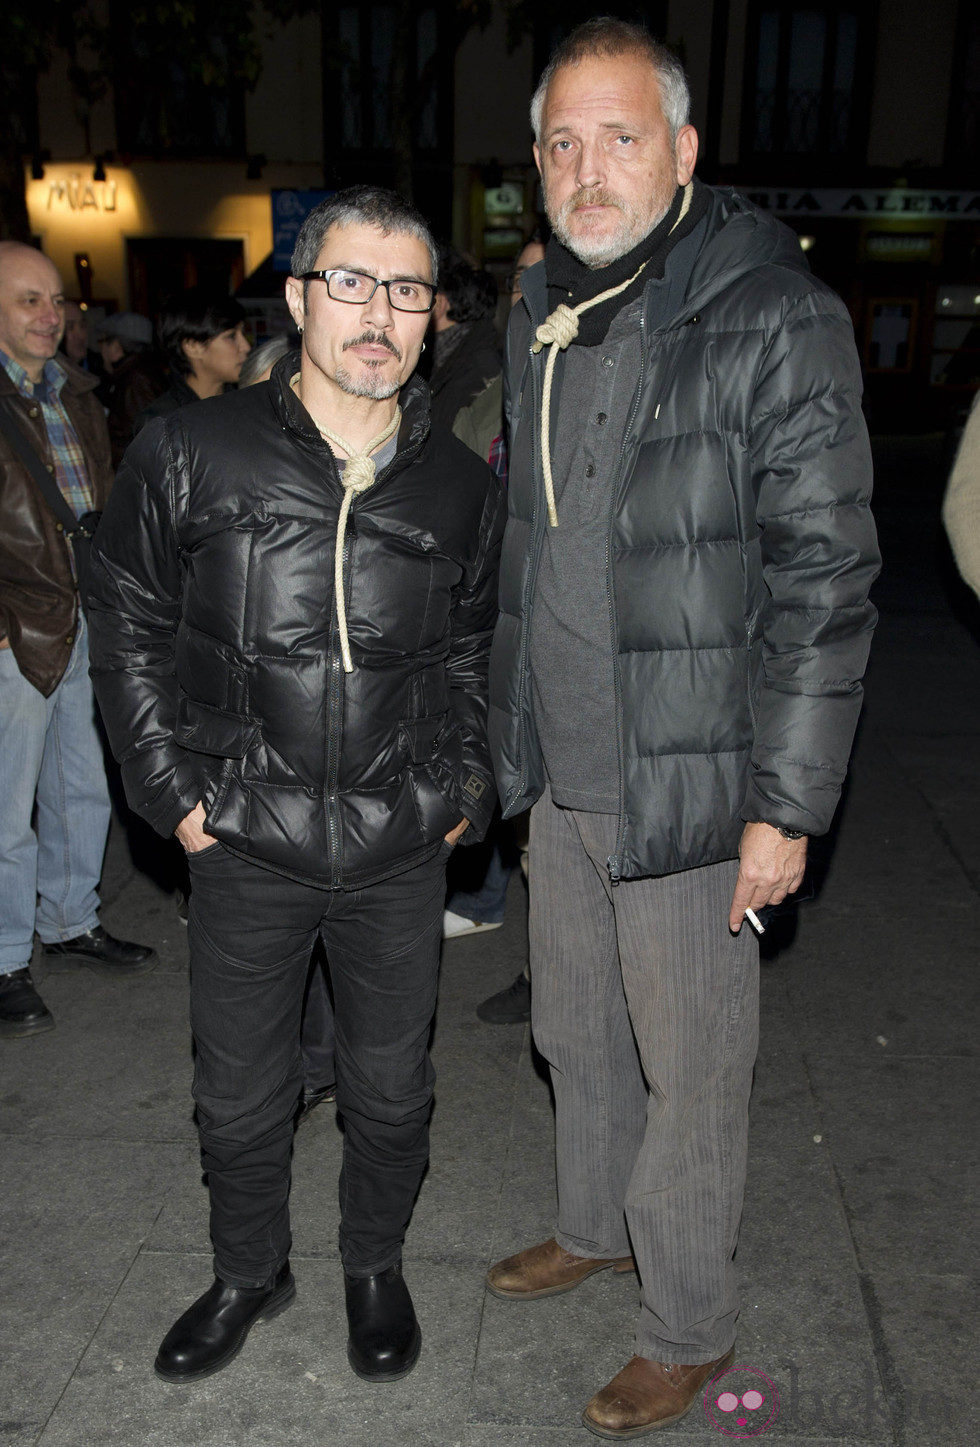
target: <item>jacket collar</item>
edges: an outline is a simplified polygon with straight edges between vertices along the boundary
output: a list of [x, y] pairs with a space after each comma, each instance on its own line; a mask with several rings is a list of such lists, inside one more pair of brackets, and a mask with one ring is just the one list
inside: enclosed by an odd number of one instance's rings
[[[730, 188], [707, 188], [711, 193], [706, 236], [696, 259], [686, 301], [667, 326], [671, 328], [683, 324], [711, 299], [742, 275], [768, 263], [775, 263], [805, 273], [809, 268], [793, 232]], [[544, 263], [538, 263], [523, 274], [521, 284], [524, 301], [531, 319], [531, 335], [548, 314], [548, 297]], [[656, 282], [650, 282], [644, 290], [647, 296]]]
[[[285, 355], [274, 367], [269, 383], [272, 392], [273, 404], [282, 426], [296, 434], [310, 445], [322, 448], [327, 447], [312, 419], [290, 385], [291, 379], [299, 370], [301, 354], [298, 349]], [[398, 452], [421, 445], [429, 430], [429, 410], [430, 394], [428, 384], [414, 372], [400, 391], [399, 404], [402, 410], [402, 421], [397, 440]]]
[[[75, 365], [59, 352], [53, 362], [65, 376], [62, 392], [78, 395], [94, 391], [98, 385], [98, 379]], [[21, 395], [5, 367], [0, 366], [0, 395], [8, 396]]]

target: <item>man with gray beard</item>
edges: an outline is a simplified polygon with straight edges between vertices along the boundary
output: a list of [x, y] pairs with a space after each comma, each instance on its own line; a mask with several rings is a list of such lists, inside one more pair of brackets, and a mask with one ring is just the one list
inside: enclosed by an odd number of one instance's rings
[[869, 510], [870, 461], [851, 326], [842, 302], [810, 275], [794, 234], [735, 194], [699, 184], [686, 78], [676, 59], [637, 27], [604, 18], [574, 30], [546, 68], [532, 104], [535, 151], [554, 236], [510, 317], [505, 378], [510, 435], [509, 505], [491, 683], [491, 739], [505, 817], [532, 806], [530, 844], [532, 1024], [537, 1045], [550, 1063], [556, 1101], [558, 1212], [556, 1235], [493, 1266], [488, 1289], [515, 1303], [567, 1291], [603, 1268], [639, 1274], [640, 1302], [632, 1360], [585, 1406], [584, 1425], [609, 1440], [637, 1437], [680, 1419], [731, 1361], [738, 1309], [733, 1266], [744, 1190], [748, 1102], [758, 1031], [757, 915], [799, 888], [810, 837], [828, 830], [847, 765], [874, 616], [867, 594], [879, 562]]
[[240, 1351], [254, 1322], [277, 1315], [293, 1301], [288, 1206], [293, 1120], [301, 1084], [300, 1014], [311, 951], [318, 934], [324, 943], [335, 1003], [337, 1104], [344, 1126], [340, 1236], [352, 1369], [367, 1380], [394, 1380], [414, 1368], [421, 1333], [401, 1267], [402, 1243], [427, 1160], [433, 1077], [427, 1044], [435, 1005], [447, 857], [460, 839], [480, 838], [493, 812], [494, 794], [485, 730], [487, 665], [496, 601], [500, 490], [488, 467], [445, 429], [429, 429], [428, 387], [412, 377], [436, 292], [436, 251], [423, 218], [393, 192], [361, 186], [338, 194], [314, 209], [299, 233], [285, 294], [303, 345], [277, 362], [269, 381], [152, 420], [127, 453], [99, 534], [90, 601], [93, 677], [131, 804], [164, 836], [174, 832], [186, 851], [192, 883], [188, 926], [197, 1118], [210, 1195], [215, 1280], [164, 1337], [154, 1368], [166, 1382], [189, 1383], [221, 1369]]

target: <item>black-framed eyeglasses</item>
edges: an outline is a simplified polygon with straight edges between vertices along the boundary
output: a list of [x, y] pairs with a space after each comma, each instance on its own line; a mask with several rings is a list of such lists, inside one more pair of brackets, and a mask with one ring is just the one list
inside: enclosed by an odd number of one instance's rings
[[305, 281], [317, 279], [325, 281], [330, 299], [362, 306], [370, 301], [379, 286], [385, 287], [391, 308], [404, 312], [421, 313], [430, 312], [435, 302], [436, 289], [433, 285], [409, 278], [380, 279], [358, 271], [343, 269], [309, 271], [301, 274], [299, 279]]

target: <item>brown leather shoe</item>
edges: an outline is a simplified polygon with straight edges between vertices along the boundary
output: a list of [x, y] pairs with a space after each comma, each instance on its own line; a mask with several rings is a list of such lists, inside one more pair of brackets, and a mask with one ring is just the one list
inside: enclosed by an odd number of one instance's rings
[[705, 1383], [731, 1365], [735, 1355], [733, 1347], [726, 1355], [709, 1363], [697, 1365], [667, 1364], [636, 1356], [588, 1404], [582, 1416], [583, 1424], [596, 1435], [615, 1440], [635, 1438], [678, 1421], [694, 1406]]
[[567, 1252], [553, 1238], [501, 1261], [490, 1268], [486, 1278], [487, 1287], [494, 1295], [503, 1299], [530, 1300], [570, 1291], [592, 1274], [610, 1268], [619, 1273], [635, 1271], [634, 1258], [600, 1259], [580, 1257]]

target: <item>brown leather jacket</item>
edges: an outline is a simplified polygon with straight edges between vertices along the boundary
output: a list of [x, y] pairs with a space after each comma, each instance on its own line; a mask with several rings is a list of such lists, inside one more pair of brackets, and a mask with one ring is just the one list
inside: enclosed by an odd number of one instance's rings
[[[8, 639], [21, 672], [46, 698], [52, 693], [67, 667], [77, 627], [78, 596], [71, 568], [68, 542], [32, 478], [0, 432], [0, 637]], [[103, 408], [95, 396], [96, 379], [59, 356], [58, 363], [69, 373], [61, 397], [81, 444], [93, 490], [95, 510], [104, 508], [112, 482], [109, 439]], [[42, 409], [19, 393], [4, 369], [0, 366], [0, 405], [21, 424], [45, 466], [52, 462]]]

